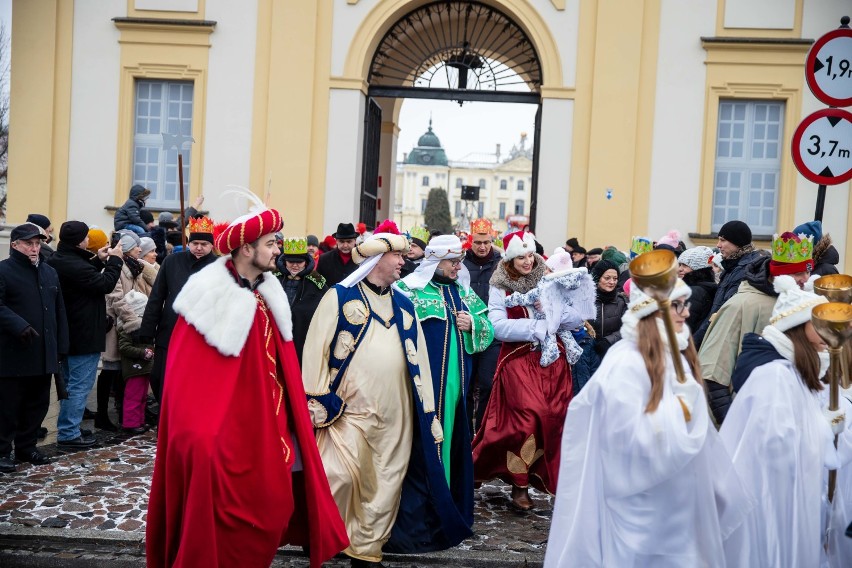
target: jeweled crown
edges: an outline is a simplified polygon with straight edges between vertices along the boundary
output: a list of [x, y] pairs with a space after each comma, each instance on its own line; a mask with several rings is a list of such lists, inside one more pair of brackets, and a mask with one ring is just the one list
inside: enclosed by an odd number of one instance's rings
[[414, 226], [409, 230], [409, 234], [411, 238], [416, 238], [428, 243], [430, 236], [429, 232], [426, 228], [418, 226]]
[[777, 262], [790, 264], [795, 263], [805, 262], [812, 259], [813, 253], [813, 237], [801, 233], [797, 235], [791, 232], [786, 232], [780, 235], [776, 234], [773, 237], [772, 256], [772, 260]]
[[645, 253], [653, 250], [653, 244], [648, 238], [644, 237], [633, 237], [630, 250], [630, 254], [631, 258], [635, 258], [635, 257]]

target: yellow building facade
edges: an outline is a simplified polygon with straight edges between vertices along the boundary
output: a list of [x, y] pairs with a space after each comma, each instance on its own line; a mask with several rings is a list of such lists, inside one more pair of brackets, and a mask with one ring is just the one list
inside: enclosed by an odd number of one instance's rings
[[[427, 0], [13, 0], [8, 223], [18, 223], [34, 210], [49, 215], [55, 224], [73, 218], [110, 228], [113, 208], [122, 204], [135, 181], [156, 187], [151, 210], [177, 209], [175, 152], [158, 143], [159, 131], [191, 137], [184, 150], [187, 201], [203, 193], [212, 217], [225, 220], [242, 212], [221, 195], [230, 184], [250, 187], [284, 212], [286, 234], [331, 234], [339, 221], [360, 221], [366, 205], [377, 219], [393, 217], [397, 199], [396, 157], [400, 104], [435, 67], [501, 61], [526, 80], [526, 95], [539, 105], [530, 193], [535, 232], [547, 251], [574, 235], [586, 246], [613, 244], [625, 249], [634, 234], [656, 238], [673, 228], [705, 244], [726, 218], [741, 218], [758, 228], [757, 236], [787, 229], [812, 218], [817, 188], [797, 173], [790, 157], [790, 142], [797, 123], [823, 106], [811, 95], [804, 81], [804, 60], [812, 41], [836, 27], [850, 9], [846, 0], [724, 0], [669, 2], [661, 0], [487, 0], [454, 2], [470, 21], [487, 29], [489, 18], [504, 17], [531, 47], [523, 58], [494, 40], [487, 54], [462, 55], [447, 44], [422, 61], [405, 61], [398, 82], [382, 81], [377, 69], [405, 53], [406, 46], [393, 46], [394, 32], [410, 18], [442, 3]], [[828, 189], [823, 228], [832, 234], [846, 268], [852, 265], [851, 205], [848, 182]], [[416, 39], [438, 41], [438, 26], [411, 26]]]

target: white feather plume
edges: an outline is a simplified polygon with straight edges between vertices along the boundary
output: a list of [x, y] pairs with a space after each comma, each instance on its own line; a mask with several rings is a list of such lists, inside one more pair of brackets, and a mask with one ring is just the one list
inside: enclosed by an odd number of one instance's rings
[[243, 205], [242, 200], [245, 200], [246, 204], [247, 213], [240, 216], [233, 220], [229, 226], [236, 225], [257, 214], [268, 209], [268, 208], [261, 199], [249, 189], [241, 186], [233, 185], [228, 185], [226, 190], [222, 193], [222, 197], [232, 197], [236, 208], [243, 209]]

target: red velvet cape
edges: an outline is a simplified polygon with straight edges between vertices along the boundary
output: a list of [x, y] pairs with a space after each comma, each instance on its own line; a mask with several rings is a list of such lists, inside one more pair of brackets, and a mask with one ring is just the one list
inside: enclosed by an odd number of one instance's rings
[[[180, 316], [170, 342], [160, 420], [157, 452], [147, 517], [147, 566], [152, 567], [213, 567], [218, 566], [269, 567], [278, 548], [282, 544], [310, 545], [311, 568], [319, 568], [323, 562], [345, 548], [349, 542], [322, 465], [308, 411], [294, 344], [282, 339], [272, 316], [257, 308], [251, 331], [239, 357], [227, 357], [208, 344], [200, 333]], [[292, 440], [297, 440], [304, 472], [289, 473], [295, 457]], [[275, 368], [277, 379], [270, 374]]]

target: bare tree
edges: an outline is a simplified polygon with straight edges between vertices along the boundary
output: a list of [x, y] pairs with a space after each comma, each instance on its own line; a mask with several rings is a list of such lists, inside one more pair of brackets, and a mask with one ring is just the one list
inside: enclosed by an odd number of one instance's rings
[[0, 22], [0, 221], [5, 221], [6, 217], [7, 187], [8, 157], [9, 111], [9, 85], [10, 63], [10, 48], [9, 35], [5, 23]]

